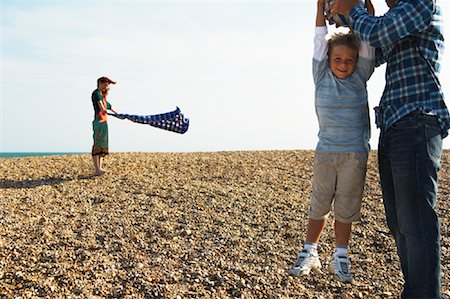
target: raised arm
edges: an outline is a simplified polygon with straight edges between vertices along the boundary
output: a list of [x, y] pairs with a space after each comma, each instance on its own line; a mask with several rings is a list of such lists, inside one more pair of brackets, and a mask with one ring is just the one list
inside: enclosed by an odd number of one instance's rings
[[[371, 46], [369, 46], [366, 42], [362, 41], [359, 53], [360, 58], [361, 57], [365, 57], [370, 59], [373, 60], [375, 59], [375, 48]], [[367, 13], [372, 16], [375, 14], [375, 9], [371, 1], [372, 0], [366, 0], [365, 2], [365, 6], [367, 10]]]
[[318, 84], [323, 77], [327, 68], [327, 60], [328, 44], [326, 39], [327, 29], [325, 19], [324, 6], [325, 0], [317, 0], [317, 4], [316, 23], [314, 41], [313, 64], [313, 76], [315, 84]]
[[366, 0], [365, 2], [365, 6], [367, 10], [368, 15], [373, 16], [375, 15], [375, 9], [371, 1], [372, 0]]
[[317, 0], [316, 24], [314, 42], [314, 51], [313, 58], [318, 61], [321, 61], [325, 59], [327, 55], [328, 48], [327, 39], [326, 41], [327, 28], [326, 24], [325, 17], [324, 5], [326, 0]]
[[319, 27], [326, 26], [325, 18], [325, 14], [324, 7], [325, 0], [317, 0], [317, 5], [316, 22], [316, 26]]
[[335, 0], [335, 4], [329, 7], [337, 12], [344, 13], [349, 13], [352, 27], [355, 33], [364, 41], [375, 47], [382, 47], [393, 43], [405, 37], [422, 31], [429, 27], [432, 21], [433, 12], [435, 8], [435, 1], [427, 0], [420, 0], [400, 1], [384, 15], [379, 17], [369, 16], [367, 12], [360, 4], [360, 0]]
[[434, 8], [434, 1], [426, 0], [416, 0], [411, 2], [403, 1], [400, 2], [383, 16], [379, 17], [374, 17], [364, 16], [364, 12], [356, 8], [351, 11], [351, 16], [354, 21], [354, 27], [362, 39], [366, 41], [370, 44], [376, 47], [382, 47], [393, 43], [403, 38], [420, 32], [428, 28], [432, 20]]

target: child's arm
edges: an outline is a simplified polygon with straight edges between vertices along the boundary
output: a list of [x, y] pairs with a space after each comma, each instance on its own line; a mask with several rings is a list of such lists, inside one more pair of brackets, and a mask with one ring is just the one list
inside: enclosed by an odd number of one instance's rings
[[372, 0], [366, 0], [365, 3], [366, 8], [368, 13], [370, 16], [374, 16], [375, 14], [375, 9], [371, 1]]
[[325, 0], [318, 0], [317, 3], [316, 23], [316, 26], [319, 27], [326, 26], [325, 20], [324, 7]]
[[328, 65], [327, 61], [328, 43], [326, 39], [327, 27], [325, 22], [324, 7], [325, 0], [317, 0], [317, 6], [316, 23], [314, 41], [313, 64], [313, 76], [314, 82], [317, 86], [325, 76]]
[[112, 107], [112, 106], [108, 101], [107, 103], [107, 109], [111, 111], [116, 114], [118, 114]]
[[[375, 59], [375, 52], [376, 54], [375, 48], [369, 45], [362, 40], [359, 52], [358, 68], [359, 68], [361, 73], [367, 81], [370, 78], [374, 71], [375, 63], [374, 65]], [[371, 2], [371, 0], [366, 0], [365, 4], [367, 11], [369, 15], [374, 15], [375, 11], [374, 7]]]
[[[374, 60], [375, 58], [375, 48], [372, 47], [367, 44], [363, 41], [362, 40], [360, 49], [359, 54], [360, 57], [365, 57], [371, 59], [369, 60]], [[375, 13], [375, 9], [371, 1], [372, 0], [366, 0], [365, 3], [366, 8], [369, 15], [373, 16]]]
[[326, 39], [327, 29], [325, 19], [324, 6], [325, 0], [317, 0], [316, 24], [314, 42], [314, 53], [313, 58], [318, 61], [322, 61], [326, 58], [328, 49], [328, 45]]
[[98, 104], [101, 112], [106, 113], [107, 111], [107, 109], [104, 105], [103, 100], [99, 100], [101, 101], [98, 101]]

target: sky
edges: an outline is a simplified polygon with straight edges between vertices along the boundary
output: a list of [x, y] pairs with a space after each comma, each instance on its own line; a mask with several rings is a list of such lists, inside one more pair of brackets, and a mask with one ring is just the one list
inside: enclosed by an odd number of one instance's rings
[[[91, 94], [96, 87], [96, 79], [106, 75], [119, 83], [111, 86], [108, 100], [119, 113], [150, 115], [171, 111], [178, 106], [190, 121], [189, 131], [182, 135], [110, 117], [109, 122], [109, 152], [196, 152], [209, 151], [314, 149], [317, 142], [318, 124], [314, 107], [314, 88], [311, 68], [316, 0], [205, 0], [201, 1], [179, 0], [90, 0], [1, 0], [0, 129], [0, 152], [90, 152], [92, 145], [92, 127], [93, 113]], [[369, 100], [372, 128], [371, 147], [376, 150], [379, 132], [374, 123], [373, 107], [377, 106], [384, 87], [384, 66], [380, 66], [368, 82]], [[441, 79], [445, 95], [449, 98], [450, 43], [448, 25], [445, 32], [447, 51], [443, 61]], [[377, 16], [385, 13], [387, 8], [383, 0], [373, 0]], [[443, 0], [445, 25], [450, 23], [448, 0]], [[443, 148], [450, 148], [450, 138], [445, 138]]]

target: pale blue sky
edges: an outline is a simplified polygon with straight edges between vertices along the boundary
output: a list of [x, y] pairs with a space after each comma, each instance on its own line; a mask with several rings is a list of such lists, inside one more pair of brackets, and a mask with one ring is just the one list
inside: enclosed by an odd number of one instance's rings
[[[110, 117], [110, 152], [147, 151], [204, 151], [290, 149], [315, 149], [318, 127], [314, 109], [314, 88], [311, 75], [311, 63], [316, 2], [312, 0], [282, 1], [269, 0], [263, 1], [239, 0], [165, 1], [39, 0], [1, 0], [1, 85], [0, 116], [0, 151], [50, 151], [89, 152], [92, 145], [91, 123], [93, 118], [93, 111], [90, 97], [99, 76], [106, 75], [117, 81], [111, 88], [109, 100], [118, 112], [134, 114], [154, 114], [169, 111], [179, 106], [191, 122], [188, 133], [181, 135]], [[372, 130], [371, 146], [376, 150], [378, 131], [374, 125], [372, 108], [377, 105], [384, 86], [384, 67], [380, 67], [369, 82]], [[447, 54], [444, 58], [443, 72], [441, 78], [448, 99], [449, 93], [450, 29], [446, 28]], [[373, 0], [378, 15], [387, 10], [383, 0]], [[443, 1], [446, 23], [450, 22], [448, 0]], [[450, 148], [450, 141], [447, 137], [444, 147]]]

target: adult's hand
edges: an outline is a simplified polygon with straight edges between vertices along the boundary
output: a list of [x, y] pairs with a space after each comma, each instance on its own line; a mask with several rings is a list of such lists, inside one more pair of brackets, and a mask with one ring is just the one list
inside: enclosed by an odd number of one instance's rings
[[[337, 14], [348, 15], [351, 9], [356, 6], [361, 4], [361, 0], [334, 0], [334, 3], [327, 8], [326, 10], [329, 14], [330, 18]], [[332, 1], [330, 0], [326, 0], [327, 2]]]

